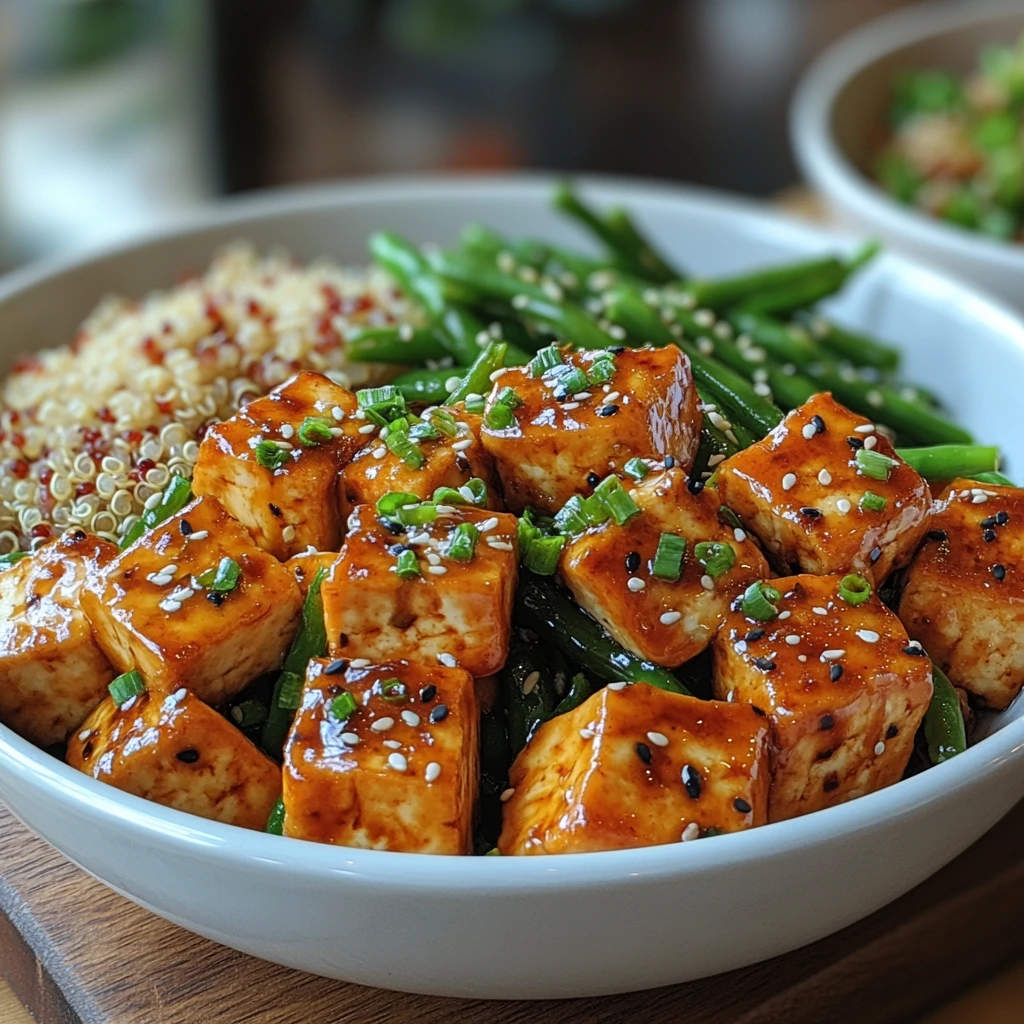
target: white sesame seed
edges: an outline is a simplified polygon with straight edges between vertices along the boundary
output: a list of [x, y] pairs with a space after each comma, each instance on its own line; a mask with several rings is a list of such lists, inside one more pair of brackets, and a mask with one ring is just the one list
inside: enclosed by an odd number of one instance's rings
[[660, 622], [665, 625], [672, 625], [679, 621], [682, 617], [681, 612], [672, 610], [674, 611], [668, 611], [660, 615]]
[[156, 492], [148, 497], [143, 507], [148, 510], [153, 509], [162, 502], [163, 496], [161, 492]]
[[426, 552], [426, 557], [429, 564], [435, 566], [441, 564], [441, 557], [435, 552]]
[[577, 409], [581, 406], [579, 402], [571, 401], [573, 402], [566, 402], [560, 406], [563, 411], [572, 411]]
[[848, 514], [852, 508], [851, 502], [845, 498], [839, 498], [836, 503], [836, 507], [839, 512], [844, 515]]
[[335, 421], [340, 421], [344, 419], [345, 415], [344, 411], [341, 407], [337, 406], [333, 406], [331, 411], [332, 417]]
[[371, 725], [371, 729], [376, 732], [385, 732], [394, 726], [394, 719], [390, 715], [374, 720]]
[[454, 506], [443, 504], [437, 504], [435, 507], [439, 515], [451, 515], [455, 513], [456, 509]]
[[169, 600], [171, 599], [165, 599], [159, 603], [159, 607], [166, 612], [170, 613], [174, 613], [180, 610], [182, 606], [180, 602]]
[[862, 629], [856, 631], [856, 635], [861, 639], [869, 643], [876, 643], [879, 641], [880, 637], [879, 633], [872, 630]]
[[972, 504], [980, 504], [988, 502], [988, 495], [983, 493], [973, 495], [972, 500]]
[[709, 457], [707, 464], [709, 468], [712, 468], [725, 460], [726, 456], [721, 453], [717, 453]]
[[876, 390], [870, 390], [865, 396], [866, 401], [871, 405], [876, 408], [882, 407], [884, 404], [884, 399], [881, 393]]
[[846, 654], [845, 649], [830, 649], [822, 652], [821, 657], [822, 660], [826, 660], [833, 661], [841, 658]]
[[508, 367], [501, 367], [491, 372], [489, 378], [492, 382], [496, 381], [508, 371]]
[[885, 753], [886, 746], [883, 741], [879, 741], [874, 748], [874, 753], [876, 756], [880, 756]]
[[407, 759], [401, 753], [395, 752], [388, 755], [388, 765], [393, 769], [400, 772], [405, 772], [408, 767]]
[[615, 401], [622, 396], [619, 391], [611, 391], [606, 393], [604, 398], [602, 399], [602, 403], [610, 403]]
[[93, 735], [93, 731], [90, 729], [85, 729], [79, 732], [77, 737], [80, 742], [85, 742]]
[[816, 430], [813, 423], [807, 423], [802, 429], [802, 436], [806, 439], [812, 439], [816, 434]]
[[829, 471], [825, 467], [819, 471], [817, 478], [820, 485], [826, 486], [832, 483], [832, 477]]
[[808, 658], [806, 654], [802, 654], [798, 655], [798, 661], [802, 662], [803, 663], [807, 662]]
[[707, 591], [714, 591], [714, 579], [709, 575], [705, 574], [701, 578], [700, 582], [703, 589]]
[[293, 437], [295, 433], [295, 429], [293, 425], [285, 422], [280, 428], [281, 436], [286, 439]]
[[499, 521], [496, 517], [490, 517], [477, 525], [478, 532], [485, 533], [494, 528], [498, 525]]
[[733, 529], [734, 538], [739, 544], [745, 541], [747, 536], [745, 531], [738, 527]]
[[589, 740], [593, 738], [595, 734], [594, 731], [588, 728], [580, 728], [579, 733], [580, 737], [585, 740]]
[[358, 658], [350, 660], [350, 668], [361, 668], [368, 667], [371, 663], [369, 659], [363, 658]]
[[791, 617], [792, 613], [789, 609], [779, 612], [777, 617], [781, 622]]
[[797, 482], [797, 476], [791, 472], [786, 474], [785, 474], [782, 480], [782, 488], [787, 491], [793, 488]]
[[655, 731], [648, 731], [646, 735], [648, 740], [653, 744], [660, 747], [665, 747], [669, 745], [669, 739], [663, 733]]
[[372, 454], [373, 458], [377, 460], [381, 460], [387, 455], [387, 450], [385, 446], [381, 445], [373, 449]]
[[617, 681], [608, 684], [607, 689], [617, 692], [624, 690], [629, 685], [627, 681]]
[[408, 710], [402, 710], [401, 715], [402, 720], [407, 726], [414, 727], [420, 725], [421, 720], [419, 715], [412, 711]]
[[789, 645], [794, 646], [800, 643], [800, 636], [796, 634], [790, 634], [785, 637], [785, 642]]
[[451, 447], [453, 451], [459, 452], [467, 449], [473, 442], [471, 438], [467, 438], [453, 443]]
[[204, 530], [194, 532], [188, 536], [187, 540], [191, 542], [194, 541], [201, 541], [207, 539], [209, 535], [208, 531]]
[[699, 309], [693, 313], [693, 319], [696, 324], [703, 328], [709, 328], [713, 327], [716, 321], [716, 317], [712, 310], [708, 309]]
[[828, 612], [827, 608], [820, 606], [816, 606], [812, 608], [813, 613], [822, 616], [827, 616]]
[[340, 738], [346, 745], [353, 746], [360, 742], [360, 738], [356, 733], [350, 732], [342, 732]]
[[684, 828], [681, 835], [681, 841], [686, 842], [698, 839], [699, 838], [700, 830], [699, 825], [695, 822], [690, 822]]
[[501, 802], [507, 802], [513, 796], [515, 792], [515, 788], [507, 788], [501, 793], [500, 798]]
[[180, 701], [184, 700], [187, 695], [187, 691], [185, 687], [180, 687], [173, 695], [174, 699], [180, 702]]
[[169, 601], [181, 603], [193, 596], [194, 590], [190, 587], [185, 586], [177, 589], [170, 594], [167, 599]]
[[451, 654], [447, 652], [440, 652], [437, 656], [438, 661], [443, 665], [450, 668], [457, 667], [458, 663], [457, 659]]
[[486, 538], [488, 546], [489, 546], [495, 550], [504, 551], [513, 551], [514, 547], [511, 543], [492, 537]]
[[425, 780], [428, 783], [433, 783], [441, 776], [441, 765], [437, 762], [430, 762], [426, 767], [424, 774]]
[[428, 572], [434, 575], [438, 575], [438, 576], [446, 574], [448, 570], [444, 565], [428, 565]]
[[384, 746], [390, 749], [397, 750], [401, 749], [402, 745], [401, 741], [393, 740], [384, 740], [383, 743]]
[[874, 424], [862, 424], [855, 427], [854, 432], [868, 434], [874, 433], [876, 428]]
[[461, 384], [461, 377], [454, 375], [446, 379], [445, 384], [445, 388], [449, 393], [455, 390]]
[[633, 576], [627, 582], [627, 588], [632, 592], [636, 593], [646, 589], [646, 581], [641, 578]]
[[753, 384], [753, 389], [756, 394], [762, 397], [769, 397], [772, 395], [772, 391], [770, 387], [767, 383], [759, 381]]
[[583, 401], [592, 397], [591, 392], [586, 391], [582, 391], [577, 393], [572, 396], [575, 401]]
[[877, 444], [877, 438], [874, 434], [864, 439], [864, 449], [869, 451], [875, 448]]
[[735, 643], [734, 648], [737, 653], [741, 654], [745, 653], [748, 649], [748, 642], [744, 640], [740, 640]]
[[911, 640], [907, 645], [908, 647], [912, 647], [919, 650], [922, 649], [919, 641], [915, 640]]
[[290, 543], [294, 541], [296, 536], [296, 531], [294, 525], [286, 525], [282, 531], [282, 538], [286, 543]]
[[525, 696], [533, 692], [540, 678], [540, 671], [533, 671], [524, 679], [521, 685], [521, 691]]
[[365, 435], [375, 432], [377, 428], [375, 423], [367, 423], [362, 426], [358, 428], [358, 433]]

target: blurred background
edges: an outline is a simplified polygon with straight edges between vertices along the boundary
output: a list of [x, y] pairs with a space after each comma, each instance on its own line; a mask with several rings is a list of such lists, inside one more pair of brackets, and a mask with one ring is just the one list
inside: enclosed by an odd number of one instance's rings
[[634, 174], [705, 184], [758, 196], [772, 196], [796, 181], [786, 135], [786, 108], [794, 83], [815, 53], [857, 24], [904, 4], [904, 0], [0, 0], [0, 270], [50, 252], [106, 241], [157, 223], [208, 197], [276, 185], [378, 173], [536, 168]]

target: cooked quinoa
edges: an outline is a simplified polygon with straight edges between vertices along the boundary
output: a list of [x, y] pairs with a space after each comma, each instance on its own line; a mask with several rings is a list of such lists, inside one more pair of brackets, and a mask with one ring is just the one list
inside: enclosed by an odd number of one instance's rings
[[205, 429], [302, 369], [320, 370], [345, 386], [360, 387], [380, 376], [381, 368], [347, 362], [344, 341], [356, 327], [418, 321], [415, 313], [380, 270], [343, 268], [324, 260], [302, 267], [283, 254], [262, 255], [239, 243], [218, 254], [206, 274], [137, 301], [106, 298], [85, 321], [70, 345], [33, 354], [17, 364], [0, 390], [0, 553], [36, 547], [72, 527], [82, 527], [116, 541], [175, 472], [190, 477]]

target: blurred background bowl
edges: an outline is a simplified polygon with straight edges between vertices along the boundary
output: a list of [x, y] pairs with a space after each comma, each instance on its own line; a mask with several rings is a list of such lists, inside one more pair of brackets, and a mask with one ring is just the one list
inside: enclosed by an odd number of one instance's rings
[[1000, 241], [948, 223], [895, 201], [867, 173], [888, 120], [895, 80], [902, 71], [934, 67], [963, 74], [975, 67], [980, 50], [990, 43], [1014, 41], [1024, 30], [1024, 3], [1018, 0], [958, 0], [944, 3], [926, 3], [883, 17], [846, 37], [819, 56], [799, 84], [791, 109], [791, 138], [797, 162], [809, 183], [823, 196], [833, 213], [845, 224], [870, 233], [899, 249], [967, 279], [1024, 309], [1024, 244]]

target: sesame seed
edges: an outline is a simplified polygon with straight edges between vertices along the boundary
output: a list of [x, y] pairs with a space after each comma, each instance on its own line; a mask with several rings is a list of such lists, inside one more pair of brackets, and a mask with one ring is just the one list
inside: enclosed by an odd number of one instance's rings
[[93, 731], [90, 729], [85, 729], [79, 732], [77, 737], [80, 742], [85, 742], [93, 735]]
[[845, 649], [830, 649], [822, 652], [821, 657], [822, 660], [837, 660], [843, 657], [846, 653]]
[[599, 407], [597, 411], [597, 415], [603, 417], [607, 417], [615, 415], [618, 411], [618, 405], [612, 404], [604, 404]]
[[350, 666], [351, 668], [356, 669], [368, 667], [371, 663], [369, 659], [362, 658], [351, 659]]
[[755, 657], [753, 660], [753, 665], [763, 672], [772, 672], [777, 668], [776, 664], [771, 658], [763, 657]]
[[581, 403], [573, 401], [564, 403], [561, 407], [564, 411], [572, 411], [579, 408], [580, 404]]
[[289, 525], [282, 530], [282, 538], [284, 542], [289, 543], [294, 542], [296, 535], [295, 526]]
[[765, 636], [766, 630], [760, 626], [749, 631], [745, 636], [745, 640], [749, 642], [755, 642], [761, 639]]
[[393, 752], [388, 756], [387, 763], [393, 769], [400, 772], [405, 772], [409, 766], [406, 758], [401, 753]]
[[540, 672], [535, 670], [528, 674], [523, 681], [521, 686], [521, 690], [524, 695], [528, 695], [534, 691], [540, 678]]
[[438, 704], [430, 711], [429, 719], [431, 723], [436, 724], [446, 718], [449, 712], [448, 706], [445, 704]]
[[174, 613], [180, 610], [182, 606], [180, 602], [167, 599], [160, 602], [159, 607], [166, 612], [170, 613]]
[[386, 456], [387, 452], [387, 448], [383, 446], [379, 446], [373, 449], [372, 454], [373, 458], [377, 460], [382, 460]]
[[195, 531], [189, 535], [188, 540], [193, 541], [202, 541], [208, 538], [209, 534], [205, 529], [200, 531]]
[[459, 452], [466, 450], [473, 443], [472, 438], [468, 438], [456, 442], [451, 445], [452, 450]]
[[839, 498], [836, 503], [836, 507], [840, 514], [846, 515], [852, 510], [852, 504], [847, 498]]
[[478, 532], [485, 533], [493, 529], [498, 525], [499, 521], [496, 517], [490, 517], [477, 525]]
[[871, 643], [877, 643], [881, 637], [876, 631], [864, 629], [855, 631], [857, 636], [866, 642]]
[[579, 733], [580, 737], [585, 740], [589, 740], [593, 738], [595, 734], [593, 730], [589, 728], [580, 728]]
[[786, 644], [793, 646], [799, 644], [800, 640], [800, 636], [796, 634], [790, 634], [785, 637]]
[[834, 682], [838, 682], [844, 674], [844, 669], [842, 665], [836, 662], [830, 665], [830, 681]]
[[814, 437], [816, 433], [815, 426], [811, 423], [807, 423], [802, 429], [802, 436], [808, 440]]
[[982, 504], [988, 502], [988, 495], [983, 493], [978, 494], [974, 494], [972, 498], [972, 504]]
[[782, 481], [782, 486], [785, 491], [792, 489], [797, 484], [797, 477], [794, 473], [790, 472], [784, 475]]
[[1002, 564], [997, 563], [992, 568], [992, 574], [1000, 582], [1005, 579], [1006, 569]]
[[629, 577], [627, 584], [627, 588], [632, 592], [636, 593], [642, 591], [646, 588], [646, 581], [639, 577]]
[[742, 543], [746, 540], [747, 534], [742, 528], [736, 527], [733, 532], [734, 538], [738, 543]]
[[375, 432], [377, 428], [375, 424], [371, 423], [367, 423], [362, 426], [358, 428], [358, 433], [365, 435]]
[[662, 613], [659, 621], [665, 625], [670, 625], [674, 624], [680, 620], [682, 616], [681, 612], [672, 610]]
[[817, 434], [824, 433], [827, 428], [823, 419], [820, 415], [816, 414], [812, 416], [811, 423], [814, 427]]
[[777, 617], [781, 622], [791, 617], [792, 613], [789, 609], [779, 612]]
[[826, 486], [832, 483], [832, 477], [829, 471], [825, 467], [819, 471], [817, 478], [820, 485]]
[[686, 842], [698, 839], [700, 834], [700, 828], [696, 822], [689, 822], [683, 830], [681, 836], [681, 841]]
[[428, 572], [434, 575], [442, 575], [446, 574], [448, 570], [446, 566], [440, 565], [428, 565]]
[[281, 436], [286, 439], [289, 439], [295, 435], [295, 427], [287, 422], [280, 427]]
[[701, 796], [702, 780], [700, 773], [692, 766], [688, 764], [683, 766], [681, 773], [681, 779], [688, 794], [692, 799], [697, 799]]
[[880, 756], [885, 753], [886, 745], [884, 741], [879, 741], [874, 748], [874, 753], [876, 756]]
[[426, 767], [424, 774], [425, 779], [427, 783], [432, 783], [440, 777], [441, 773], [441, 765], [437, 762], [430, 762]]
[[814, 507], [801, 507], [800, 510], [801, 514], [808, 518], [815, 519], [822, 517], [822, 511]]
[[734, 807], [740, 814], [749, 814], [752, 809], [750, 804], [745, 799], [737, 797], [733, 802]]
[[443, 665], [450, 668], [454, 668], [457, 667], [458, 663], [457, 659], [451, 654], [447, 652], [442, 652], [437, 655], [438, 661]]
[[614, 402], [621, 397], [621, 393], [618, 391], [612, 391], [607, 393], [601, 401], [605, 403], [610, 403]]
[[394, 726], [394, 719], [390, 715], [374, 720], [371, 725], [371, 729], [376, 732], [385, 732]]
[[716, 453], [708, 458], [707, 464], [710, 469], [716, 466], [725, 460], [726, 456], [721, 453]]
[[345, 415], [344, 411], [340, 406], [334, 405], [331, 410], [332, 418], [336, 421], [340, 421], [344, 419]]
[[875, 432], [875, 428], [874, 424], [862, 424], [855, 427], [854, 429], [856, 433], [871, 434]]
[[635, 750], [639, 758], [646, 764], [650, 764], [652, 760], [652, 754], [650, 748], [645, 743], [639, 742], [635, 744]]
[[737, 653], [741, 654], [745, 653], [748, 649], [748, 644], [746, 640], [740, 640], [735, 642], [734, 648]]
[[503, 551], [513, 551], [514, 547], [511, 543], [495, 538], [488, 537], [486, 538], [488, 546], [496, 550]]
[[919, 642], [915, 640], [911, 640], [902, 650], [902, 653], [914, 656], [923, 656], [925, 652]]
[[874, 449], [877, 444], [877, 437], [873, 435], [866, 438], [864, 442], [864, 449], [869, 451]]
[[426, 557], [428, 562], [431, 566], [435, 566], [439, 565], [441, 561], [441, 557], [435, 552], [426, 552]]
[[663, 733], [655, 731], [649, 731], [646, 735], [648, 740], [653, 744], [660, 747], [667, 747], [669, 744], [669, 739]]
[[799, 654], [798, 657], [798, 661], [802, 663], [806, 663], [808, 659], [807, 654]]
[[700, 582], [703, 589], [707, 591], [714, 591], [714, 580], [710, 575], [704, 574], [701, 578]]
[[629, 684], [627, 681], [617, 681], [608, 684], [607, 689], [611, 690], [615, 692], [620, 692], [626, 688]]
[[383, 743], [384, 746], [390, 749], [397, 750], [401, 749], [402, 745], [401, 741], [393, 740], [384, 740]]
[[400, 716], [403, 722], [410, 727], [416, 727], [420, 725], [421, 720], [419, 715], [412, 711], [408, 710], [403, 710]]
[[507, 802], [513, 796], [515, 792], [515, 788], [507, 788], [501, 793], [500, 798], [501, 802]]
[[345, 671], [349, 666], [348, 660], [344, 659], [335, 659], [326, 666], [324, 670], [324, 674], [329, 675], [339, 674]]
[[360, 738], [356, 733], [350, 732], [343, 732], [340, 736], [341, 740], [347, 745], [352, 746], [356, 745], [360, 742]]

